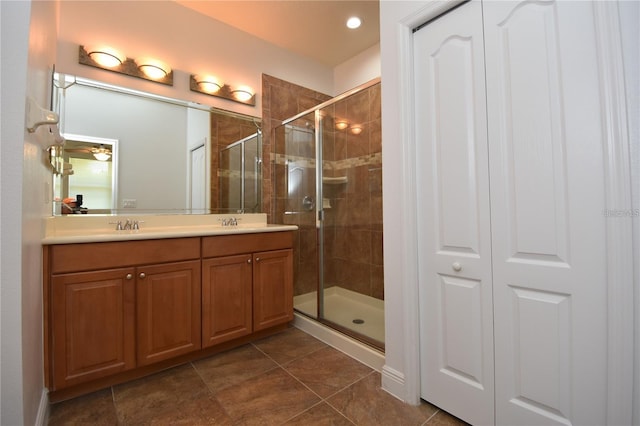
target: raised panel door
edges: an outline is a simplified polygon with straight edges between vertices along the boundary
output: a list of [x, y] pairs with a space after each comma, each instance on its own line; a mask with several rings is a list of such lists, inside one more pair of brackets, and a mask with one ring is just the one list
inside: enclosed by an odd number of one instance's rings
[[53, 384], [55, 390], [121, 372], [135, 367], [135, 287], [132, 267], [102, 271], [56, 275], [52, 276], [51, 308], [53, 336]]
[[519, 1], [515, 2], [484, 2], [484, 23], [486, 46], [488, 125], [489, 130], [495, 334], [496, 390], [496, 419], [498, 424], [607, 424], [607, 243], [605, 209], [605, 103], [600, 100], [604, 88], [598, 56], [596, 2]]
[[136, 268], [137, 344], [137, 355], [138, 365], [146, 365], [200, 349], [201, 345], [201, 301], [200, 260], [145, 266]]
[[489, 186], [481, 3], [472, 1], [435, 20], [414, 33], [414, 59], [416, 102], [417, 205], [420, 216], [418, 227], [421, 369], [421, 397], [472, 424], [492, 424], [494, 420], [493, 398], [494, 394], [493, 335]]
[[266, 329], [293, 320], [293, 255], [291, 249], [263, 252], [253, 254], [253, 325], [254, 331]]
[[202, 263], [202, 347], [207, 347], [231, 340], [250, 334], [252, 330], [252, 260], [251, 254], [204, 259]]

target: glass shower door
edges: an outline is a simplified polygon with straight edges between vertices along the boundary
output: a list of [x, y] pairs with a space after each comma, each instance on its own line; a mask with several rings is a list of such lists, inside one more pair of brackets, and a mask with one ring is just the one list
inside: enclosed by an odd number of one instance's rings
[[384, 348], [384, 303], [382, 237], [382, 176], [379, 84], [328, 103], [313, 111], [287, 121], [276, 129], [275, 166], [276, 220], [299, 226], [294, 247], [294, 310], [378, 348]]

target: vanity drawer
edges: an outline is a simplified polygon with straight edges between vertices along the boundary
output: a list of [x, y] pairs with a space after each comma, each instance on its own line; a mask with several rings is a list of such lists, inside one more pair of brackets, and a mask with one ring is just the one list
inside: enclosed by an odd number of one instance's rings
[[200, 237], [183, 238], [155, 240], [130, 241], [72, 244], [54, 245], [49, 248], [51, 274], [114, 268], [147, 264], [153, 264], [196, 259], [200, 259]]
[[202, 238], [202, 257], [205, 258], [257, 252], [262, 251], [267, 251], [291, 248], [293, 247], [293, 233], [289, 231], [283, 232], [270, 232], [250, 234], [243, 234], [225, 235], [205, 237]]

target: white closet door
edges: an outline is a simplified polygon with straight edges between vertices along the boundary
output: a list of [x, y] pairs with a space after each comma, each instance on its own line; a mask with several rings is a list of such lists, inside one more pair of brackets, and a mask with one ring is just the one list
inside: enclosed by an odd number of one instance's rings
[[418, 227], [420, 298], [421, 390], [422, 398], [473, 424], [492, 424], [494, 420], [494, 392], [490, 225], [485, 94], [481, 2], [471, 2], [463, 5], [418, 30], [414, 36], [414, 57], [416, 112]]
[[488, 1], [483, 4], [486, 49], [488, 124], [489, 128], [496, 382], [496, 422], [505, 425], [578, 424], [606, 424], [607, 384], [607, 333], [606, 250], [603, 152], [604, 148], [598, 59], [592, 2], [539, 1], [507, 2]]

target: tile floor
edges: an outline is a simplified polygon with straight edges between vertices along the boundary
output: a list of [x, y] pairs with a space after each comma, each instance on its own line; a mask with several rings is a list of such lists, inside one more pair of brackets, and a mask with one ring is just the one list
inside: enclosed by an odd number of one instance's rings
[[416, 407], [404, 404], [380, 389], [380, 374], [296, 328], [290, 328], [283, 332], [224, 353], [184, 365], [132, 382], [115, 386], [67, 401], [52, 405], [48, 425], [328, 425], [467, 425], [462, 421], [427, 403]]

